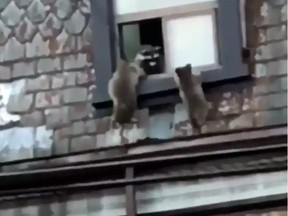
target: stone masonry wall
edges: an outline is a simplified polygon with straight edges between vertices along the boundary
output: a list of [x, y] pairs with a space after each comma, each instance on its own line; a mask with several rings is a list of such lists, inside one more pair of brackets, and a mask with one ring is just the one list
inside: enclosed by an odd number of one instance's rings
[[[156, 109], [145, 109], [137, 111], [138, 125], [126, 125], [122, 128], [114, 129], [110, 127], [110, 117], [99, 119], [93, 119], [90, 100], [93, 96], [89, 93], [94, 87], [95, 74], [92, 68], [90, 42], [91, 33], [89, 25], [90, 9], [89, 0], [1, 0], [0, 6], [0, 161], [7, 161], [39, 157], [98, 148], [129, 144], [148, 137], [162, 139], [190, 135], [192, 131], [182, 104], [178, 104], [163, 108]], [[273, 7], [267, 2], [263, 0], [249, 0], [245, 7], [246, 15], [247, 39], [248, 48], [252, 48], [252, 56], [250, 60], [250, 68], [255, 78], [252, 82], [233, 85], [238, 90], [231, 90], [229, 84], [216, 87], [207, 91], [206, 94], [211, 106], [208, 123], [203, 127], [203, 133], [227, 130], [239, 128], [249, 128], [286, 123], [287, 119], [287, 18], [286, 7]]]
[[[138, 125], [126, 125], [123, 131], [110, 128], [109, 117], [98, 119], [93, 119], [90, 103], [90, 90], [95, 87], [93, 82], [95, 78], [90, 60], [91, 52], [89, 44], [90, 30], [88, 26], [90, 9], [88, 0], [73, 1], [69, 0], [0, 0], [0, 162], [59, 154], [87, 149], [107, 147], [113, 145], [124, 145], [147, 137], [156, 138], [165, 138], [191, 135], [191, 130], [182, 104], [178, 104], [156, 110], [148, 109], [139, 110], [136, 115], [139, 121]], [[203, 128], [204, 133], [242, 128], [250, 128], [268, 125], [282, 124], [287, 122], [287, 15], [286, 6], [273, 8], [264, 0], [248, 0], [246, 7], [247, 44], [253, 51], [250, 61], [250, 69], [255, 69], [253, 82], [220, 86], [210, 89], [206, 93], [211, 106], [209, 120]], [[4, 209], [0, 205], [0, 215], [41, 215], [45, 216], [58, 215], [96, 215], [114, 216], [125, 214], [125, 193], [124, 188], [119, 188], [62, 197], [51, 198], [48, 204], [39, 200], [38, 204], [32, 204], [27, 200], [26, 206], [19, 207], [17, 202], [13, 202], [8, 208]], [[142, 195], [148, 199], [151, 195], [160, 194], [168, 187], [163, 184], [156, 187], [143, 190]], [[180, 182], [168, 186], [169, 193], [172, 197], [171, 190], [181, 186]], [[275, 212], [270, 215], [284, 215]], [[186, 189], [189, 182], [184, 183]]]
[[[67, 131], [66, 126], [72, 126], [74, 135], [81, 134], [82, 126], [88, 119], [91, 111], [89, 101], [92, 97], [89, 93], [94, 83], [94, 72], [92, 68], [89, 38], [91, 33], [88, 25], [90, 14], [90, 0], [76, 1], [64, 0], [2, 0], [0, 4], [0, 131], [0, 140], [1, 161], [36, 157], [68, 152], [69, 141], [66, 137]], [[81, 135], [78, 139], [90, 140], [91, 137]], [[71, 143], [76, 142], [71, 137]]]

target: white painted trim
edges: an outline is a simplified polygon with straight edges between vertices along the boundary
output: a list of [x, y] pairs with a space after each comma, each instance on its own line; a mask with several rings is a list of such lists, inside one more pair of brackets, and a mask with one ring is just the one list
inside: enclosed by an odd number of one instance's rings
[[246, 15], [245, 8], [246, 0], [240, 0], [240, 11], [241, 23], [242, 37], [243, 45], [246, 46], [246, 40], [247, 42], [246, 37]]
[[121, 15], [116, 15], [117, 24], [118, 23], [131, 22], [136, 21], [154, 18], [180, 14], [188, 13], [192, 12], [210, 10], [218, 7], [217, 1], [213, 0], [209, 2], [193, 3], [191, 4], [172, 7], [143, 11], [141, 12], [129, 13]]

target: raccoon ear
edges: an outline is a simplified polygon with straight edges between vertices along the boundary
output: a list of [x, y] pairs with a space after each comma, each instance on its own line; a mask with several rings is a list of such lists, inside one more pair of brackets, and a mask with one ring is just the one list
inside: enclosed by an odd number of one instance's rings
[[141, 61], [145, 59], [145, 58], [142, 53], [140, 53], [142, 54], [138, 53], [135, 58], [135, 60]]
[[192, 68], [191, 64], [189, 63], [185, 65], [187, 66], [186, 67], [190, 69]]
[[180, 68], [179, 67], [175, 69], [175, 73], [179, 73], [180, 72]]

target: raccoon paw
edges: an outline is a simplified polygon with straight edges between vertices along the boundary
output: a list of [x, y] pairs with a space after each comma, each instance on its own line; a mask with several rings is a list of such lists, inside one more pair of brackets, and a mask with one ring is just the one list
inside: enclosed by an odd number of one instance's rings
[[138, 119], [133, 117], [132, 119], [131, 117], [131, 123], [135, 123], [133, 124], [138, 123]]
[[115, 121], [115, 119], [111, 119], [111, 124], [113, 129], [120, 128], [121, 126], [119, 122]]

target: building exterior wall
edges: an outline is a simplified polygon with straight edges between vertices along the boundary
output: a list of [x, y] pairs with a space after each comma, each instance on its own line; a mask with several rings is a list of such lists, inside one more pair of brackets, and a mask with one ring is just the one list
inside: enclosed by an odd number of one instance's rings
[[[110, 128], [110, 117], [94, 119], [94, 111], [91, 106], [91, 90], [96, 87], [93, 82], [96, 79], [91, 60], [91, 50], [90, 7], [89, 0], [70, 1], [66, 0], [0, 0], [0, 162], [22, 159], [62, 154], [90, 149], [129, 144], [148, 137], [161, 139], [191, 135], [192, 131], [182, 104], [178, 104], [163, 108], [138, 110], [136, 116], [139, 121], [137, 125], [126, 125], [123, 130]], [[287, 4], [283, 7], [272, 7], [266, 0], [249, 0], [245, 7], [246, 15], [247, 47], [252, 49], [252, 55], [250, 61], [250, 68], [253, 72], [254, 80], [245, 83], [221, 85], [207, 90], [206, 94], [211, 106], [208, 123], [202, 128], [204, 133], [229, 130], [239, 128], [252, 128], [287, 123]], [[94, 201], [101, 204], [103, 209], [116, 209], [123, 204], [124, 191], [113, 192], [106, 190]], [[122, 215], [124, 210], [120, 209], [117, 213], [103, 213], [103, 215]], [[78, 208], [66, 215], [82, 215], [76, 211], [82, 208]], [[2, 215], [9, 215], [10, 209]], [[65, 206], [72, 203], [64, 201]]]
[[[0, 139], [4, 141], [0, 145], [0, 160], [4, 161], [53, 155], [96, 148], [103, 148], [114, 145], [125, 145], [147, 137], [163, 139], [174, 137], [191, 135], [192, 131], [182, 104], [176, 104], [164, 109], [151, 110], [147, 109], [140, 110], [135, 114], [139, 121], [137, 125], [126, 125], [123, 130], [110, 128], [109, 117], [94, 120], [90, 100], [92, 96], [90, 92], [94, 87], [95, 74], [92, 68], [90, 43], [91, 39], [91, 30], [89, 25], [90, 13], [90, 7], [89, 0], [73, 1], [49, 0], [5, 0], [0, 3], [0, 114]], [[287, 105], [286, 91], [287, 87], [287, 54], [286, 5], [282, 8], [273, 8], [267, 1], [252, 1], [246, 5], [247, 46], [252, 49], [251, 68], [255, 68], [254, 81], [246, 84], [239, 84], [238, 90], [231, 90], [227, 84], [208, 90], [206, 94], [211, 106], [209, 120], [203, 128], [204, 133], [227, 130], [238, 128], [249, 128], [286, 123]]]
[[87, 148], [88, 144], [92, 147], [95, 134], [89, 137], [88, 132], [94, 132], [91, 124], [89, 115], [91, 111], [89, 101], [91, 97], [90, 91], [94, 86], [94, 73], [91, 62], [90, 38], [91, 32], [89, 27], [90, 9], [90, 0], [83, 1], [43, 0], [5, 0], [0, 3], [0, 87], [0, 141], [1, 161], [20, 159], [43, 156], [54, 154], [67, 153], [70, 145], [77, 145], [74, 143], [82, 142], [82, 148]]

